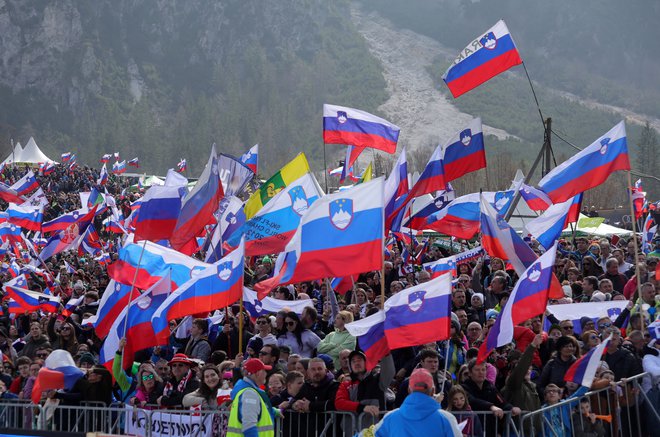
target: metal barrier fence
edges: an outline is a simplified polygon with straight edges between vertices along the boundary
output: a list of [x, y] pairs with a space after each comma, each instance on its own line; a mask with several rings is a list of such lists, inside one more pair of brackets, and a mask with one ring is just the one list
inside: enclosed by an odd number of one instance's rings
[[[641, 374], [634, 377], [625, 379], [606, 387], [588, 392], [578, 398], [571, 398], [526, 414], [522, 418], [522, 436], [557, 437], [591, 435], [615, 437], [640, 437], [660, 435], [660, 406], [658, 402], [657, 387], [647, 393], [642, 390], [641, 381], [649, 375]], [[580, 411], [587, 406], [592, 414]]]
[[[469, 437], [492, 436], [512, 437], [517, 436], [566, 436], [601, 435], [609, 437], [634, 437], [657, 436], [660, 432], [660, 406], [658, 388], [654, 388], [655, 392], [644, 393], [640, 385], [645, 373], [601, 389], [592, 391], [579, 398], [571, 399], [517, 417], [506, 411], [500, 418], [492, 412], [452, 412], [459, 423], [467, 419], [469, 424], [462, 432]], [[178, 410], [140, 409], [119, 404], [108, 406], [97, 403], [87, 403], [79, 406], [51, 405], [36, 405], [23, 401], [0, 401], [0, 430], [31, 430], [78, 433], [96, 432], [111, 434], [130, 434], [151, 437], [162, 435], [204, 437], [222, 437], [226, 434], [229, 410]], [[365, 412], [359, 415], [348, 412], [331, 411], [319, 413], [307, 413], [285, 412], [284, 418], [276, 422], [275, 435], [279, 437], [309, 436], [328, 437], [340, 437], [351, 436], [375, 424], [386, 412], [381, 412], [377, 418]], [[596, 421], [580, 413], [579, 407], [581, 399], [588, 399], [592, 412], [598, 416]]]

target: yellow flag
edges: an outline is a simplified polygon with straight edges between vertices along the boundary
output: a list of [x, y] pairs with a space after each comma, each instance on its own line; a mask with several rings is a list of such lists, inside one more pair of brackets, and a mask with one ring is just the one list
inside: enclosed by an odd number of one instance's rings
[[248, 220], [252, 217], [273, 197], [290, 183], [298, 179], [310, 171], [309, 164], [304, 153], [301, 153], [292, 160], [270, 178], [254, 193], [250, 197], [245, 205], [245, 215]]
[[355, 185], [360, 184], [372, 180], [373, 176], [373, 174], [372, 163], [369, 163], [368, 167], [364, 170], [363, 174], [360, 179]]

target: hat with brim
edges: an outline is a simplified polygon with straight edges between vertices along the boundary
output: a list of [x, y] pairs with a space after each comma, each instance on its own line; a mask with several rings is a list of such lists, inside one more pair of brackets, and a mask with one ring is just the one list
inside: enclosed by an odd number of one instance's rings
[[190, 360], [188, 356], [182, 353], [178, 353], [173, 356], [173, 357], [169, 362], [168, 364], [171, 365], [175, 363], [180, 363], [185, 364], [191, 367], [195, 366], [196, 364], [194, 361]]

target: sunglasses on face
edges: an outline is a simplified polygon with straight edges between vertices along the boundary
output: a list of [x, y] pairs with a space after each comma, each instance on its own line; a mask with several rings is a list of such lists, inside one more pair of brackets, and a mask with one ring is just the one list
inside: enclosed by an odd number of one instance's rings
[[261, 356], [263, 356], [270, 355], [270, 352], [264, 351], [260, 351], [258, 355]]
[[48, 353], [39, 353], [41, 354], [36, 354], [37, 357], [40, 358], [44, 359], [48, 357]]
[[563, 326], [565, 327], [561, 327], [561, 329], [566, 330], [571, 330], [574, 328], [570, 326]]
[[285, 323], [287, 324], [285, 325], [290, 326], [295, 326], [296, 322], [292, 321], [289, 321]]
[[612, 324], [610, 323], [606, 323], [602, 324], [599, 324], [598, 327], [600, 329], [604, 329], [612, 326]]
[[146, 375], [142, 375], [142, 380], [145, 381], [152, 380], [154, 379], [154, 375], [153, 374], [150, 374]]
[[268, 323], [267, 321], [263, 320], [258, 320], [260, 321], [255, 322], [260, 325], [264, 325]]

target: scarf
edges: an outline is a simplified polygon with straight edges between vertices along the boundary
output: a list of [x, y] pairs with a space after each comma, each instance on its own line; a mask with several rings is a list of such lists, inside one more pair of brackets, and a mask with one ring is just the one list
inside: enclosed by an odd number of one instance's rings
[[[181, 379], [177, 385], [176, 391], [178, 392], [183, 393], [188, 382], [193, 376], [192, 370], [189, 370], [185, 376]], [[164, 392], [164, 396], [170, 396], [174, 389], [171, 380], [165, 385]]]

